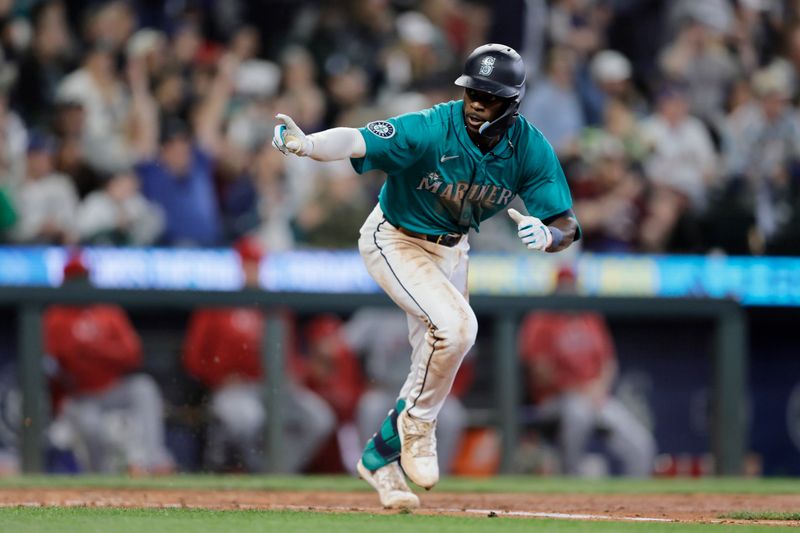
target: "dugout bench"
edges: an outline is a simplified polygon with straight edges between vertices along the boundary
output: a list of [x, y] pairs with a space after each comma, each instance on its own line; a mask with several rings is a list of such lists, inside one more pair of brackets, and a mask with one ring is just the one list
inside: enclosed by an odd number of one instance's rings
[[[495, 419], [502, 438], [501, 472], [510, 473], [513, 451], [519, 437], [519, 406], [517, 340], [517, 329], [520, 317], [531, 310], [583, 310], [599, 312], [610, 317], [636, 317], [708, 319], [714, 321], [712, 365], [712, 433], [711, 448], [714, 455], [717, 475], [738, 475], [742, 474], [746, 439], [744, 413], [748, 334], [744, 311], [735, 301], [725, 299], [691, 298], [544, 296], [495, 296], [475, 295], [469, 300], [478, 316], [493, 318], [493, 331]], [[383, 294], [340, 294], [270, 292], [253, 289], [237, 291], [198, 291], [111, 289], [68, 286], [60, 288], [0, 287], [0, 305], [17, 308], [19, 378], [22, 396], [21, 454], [23, 473], [42, 472], [44, 448], [44, 434], [48, 420], [46, 387], [42, 361], [42, 312], [50, 304], [86, 304], [100, 302], [113, 303], [127, 308], [190, 309], [200, 306], [225, 306], [258, 305], [267, 310], [290, 309], [299, 313], [334, 312], [349, 313], [362, 306], [395, 305]], [[280, 472], [282, 443], [281, 405], [287, 329], [279, 313], [267, 312], [266, 341], [263, 348], [264, 365], [267, 370], [266, 397], [270, 412], [267, 433], [269, 471]]]

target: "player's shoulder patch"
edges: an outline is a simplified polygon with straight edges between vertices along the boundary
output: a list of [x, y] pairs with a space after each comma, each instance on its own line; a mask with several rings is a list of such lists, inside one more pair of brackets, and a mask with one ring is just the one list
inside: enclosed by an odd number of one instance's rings
[[366, 127], [370, 132], [379, 137], [384, 139], [388, 139], [394, 136], [396, 132], [395, 127], [390, 123], [386, 121], [374, 121], [367, 124]]

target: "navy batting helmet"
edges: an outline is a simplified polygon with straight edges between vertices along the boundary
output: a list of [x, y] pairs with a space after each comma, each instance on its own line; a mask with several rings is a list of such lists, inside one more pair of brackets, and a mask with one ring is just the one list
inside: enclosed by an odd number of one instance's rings
[[455, 81], [456, 85], [466, 88], [488, 93], [509, 100], [509, 104], [504, 113], [492, 122], [485, 122], [480, 129], [480, 133], [488, 137], [494, 137], [505, 132], [513, 123], [517, 115], [520, 102], [524, 94], [526, 73], [523, 61], [519, 54], [511, 47], [500, 44], [486, 44], [477, 48], [467, 57], [462, 75]]

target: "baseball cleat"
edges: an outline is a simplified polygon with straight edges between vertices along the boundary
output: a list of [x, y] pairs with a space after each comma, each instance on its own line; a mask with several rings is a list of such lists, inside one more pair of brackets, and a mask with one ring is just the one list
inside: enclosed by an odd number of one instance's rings
[[363, 462], [359, 460], [357, 467], [360, 477], [369, 483], [378, 493], [381, 504], [386, 508], [397, 509], [413, 509], [419, 507], [420, 503], [419, 498], [412, 492], [407, 484], [403, 473], [397, 461], [388, 464], [373, 472], [364, 466]]
[[397, 426], [401, 444], [400, 462], [403, 470], [410, 480], [416, 484], [426, 489], [432, 488], [439, 480], [439, 469], [437, 456], [435, 431], [436, 427], [436, 421], [424, 421], [410, 416], [407, 411], [403, 411], [398, 417]]

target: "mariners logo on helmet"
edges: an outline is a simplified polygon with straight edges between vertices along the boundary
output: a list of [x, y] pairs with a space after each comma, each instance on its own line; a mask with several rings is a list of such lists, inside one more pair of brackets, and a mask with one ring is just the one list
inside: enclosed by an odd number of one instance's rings
[[492, 56], [485, 56], [481, 61], [479, 72], [480, 75], [487, 76], [491, 74], [494, 69], [496, 58]]
[[385, 121], [374, 121], [367, 124], [367, 129], [374, 134], [379, 137], [386, 139], [390, 138], [395, 135], [395, 130], [394, 126], [390, 123]]

